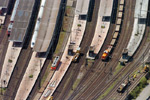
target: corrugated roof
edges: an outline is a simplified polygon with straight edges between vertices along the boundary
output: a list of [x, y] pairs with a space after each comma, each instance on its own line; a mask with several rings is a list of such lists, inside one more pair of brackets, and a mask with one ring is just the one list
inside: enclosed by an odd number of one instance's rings
[[25, 35], [28, 27], [32, 12], [35, 1], [36, 0], [20, 0], [16, 13], [14, 20], [14, 22], [12, 30], [10, 37], [10, 39], [8, 40], [18, 42], [23, 42], [24, 38]]
[[39, 52], [46, 52], [50, 44], [54, 31], [55, 27], [58, 14], [61, 0], [47, 0], [46, 3], [43, 14], [43, 16], [42, 16], [39, 30], [38, 34], [33, 50]]

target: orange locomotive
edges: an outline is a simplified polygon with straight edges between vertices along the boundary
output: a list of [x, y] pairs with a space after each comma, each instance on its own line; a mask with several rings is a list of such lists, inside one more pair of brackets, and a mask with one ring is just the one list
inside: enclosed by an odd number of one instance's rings
[[102, 55], [101, 58], [103, 61], [108, 59], [109, 56], [113, 48], [112, 46], [108, 46], [108, 49], [105, 50]]

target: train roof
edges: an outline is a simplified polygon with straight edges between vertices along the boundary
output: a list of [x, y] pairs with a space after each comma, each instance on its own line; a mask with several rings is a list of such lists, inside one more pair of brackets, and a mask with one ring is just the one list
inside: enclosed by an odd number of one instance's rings
[[10, 0], [0, 0], [0, 7], [5, 8], [7, 8]]
[[75, 13], [75, 14], [82, 15], [87, 15], [89, 6], [90, 0], [77, 0], [76, 8]]
[[55, 67], [57, 63], [60, 59], [60, 57], [58, 56], [56, 56], [52, 64], [52, 67]]
[[43, 15], [40, 22], [40, 26], [37, 37], [33, 50], [37, 52], [45, 52], [47, 51], [52, 39], [55, 28], [56, 23], [59, 10], [60, 6], [61, 0], [46, 0], [46, 3], [44, 9]]
[[14, 20], [14, 22], [12, 30], [10, 37], [10, 39], [8, 40], [18, 42], [23, 42], [25, 34], [26, 34], [27, 30], [27, 29], [29, 26], [29, 24], [31, 16], [33, 9], [34, 3], [35, 5], [35, 0], [20, 0], [19, 3], [16, 13]]

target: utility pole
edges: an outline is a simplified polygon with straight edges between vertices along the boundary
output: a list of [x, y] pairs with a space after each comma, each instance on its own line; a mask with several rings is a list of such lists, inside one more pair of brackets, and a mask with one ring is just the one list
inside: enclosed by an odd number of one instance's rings
[[144, 60], [144, 53], [143, 56], [143, 69], [145, 65]]

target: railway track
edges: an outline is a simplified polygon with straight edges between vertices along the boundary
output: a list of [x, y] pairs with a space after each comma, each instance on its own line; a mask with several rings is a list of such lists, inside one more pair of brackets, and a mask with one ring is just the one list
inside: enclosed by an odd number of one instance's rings
[[[134, 89], [134, 88], [138, 83], [143, 76], [145, 76], [145, 73], [143, 73], [138, 77], [139, 78], [132, 82], [131, 80], [131, 86], [128, 87], [128, 88], [123, 94], [119, 94], [117, 91], [117, 89], [121, 83], [122, 82], [124, 81], [119, 82], [119, 84], [108, 94], [110, 95], [105, 96], [104, 100], [125, 100], [125, 99], [128, 95], [128, 93]], [[131, 75], [131, 74], [130, 73], [130, 75]]]
[[[124, 35], [125, 37], [122, 36], [119, 38], [123, 41], [119, 43], [119, 41], [117, 45], [122, 47], [118, 48], [120, 47], [117, 48], [116, 46], [116, 48], [121, 55], [122, 49], [124, 46], [124, 44], [127, 45], [126, 42], [130, 36], [130, 34], [127, 36], [127, 35], [125, 36], [125, 32], [126, 33], [131, 33], [132, 29], [131, 28], [129, 29], [127, 28], [132, 27], [132, 23], [134, 22], [132, 22], [133, 20], [133, 16], [132, 18], [131, 16], [132, 9], [130, 9], [125, 12], [129, 14], [128, 17], [126, 16], [128, 18], [126, 22], [126, 19], [124, 24], [127, 25], [127, 26], [124, 27], [127, 27], [123, 30], [122, 31], [121, 35]], [[95, 69], [96, 68], [92, 68], [96, 70], [100, 69], [100, 70], [102, 69], [106, 71], [107, 73], [113, 64], [114, 66], [111, 68], [113, 69], [115, 68], [117, 64], [119, 59], [119, 57], [115, 59], [112, 60], [114, 61], [109, 61], [111, 62], [107, 64], [107, 68], [105, 68], [105, 64], [101, 62], [99, 64], [98, 62], [100, 61], [95, 62], [95, 65], [100, 66], [102, 67], [98, 67]], [[79, 90], [82, 91], [80, 90], [84, 88], [81, 86], [85, 86], [83, 85], [83, 81], [82, 81], [80, 85], [78, 85], [78, 87], [75, 93], [74, 94], [74, 95], [71, 95], [70, 100], [74, 98], [75, 96], [76, 95], [79, 94]], [[105, 78], [103, 77], [102, 76], [105, 76], [104, 71], [99, 72], [97, 73], [100, 74], [101, 72], [101, 75], [98, 75], [102, 78], [98, 77], [97, 79], [100, 81], [101, 81]], [[95, 76], [94, 76], [88, 80], [87, 81], [86, 83], [89, 83], [92, 78], [95, 80], [96, 75], [97, 76], [95, 73]], [[129, 25], [128, 27], [127, 23], [129, 20], [130, 17], [131, 23], [130, 27]], [[88, 94], [89, 96], [88, 91], [88, 89], [86, 93], [85, 94], [87, 95], [83, 97], [87, 97]], [[85, 77], [85, 80], [84, 79], [81, 80], [84, 80], [84, 81], [86, 80], [88, 76], [91, 76], [89, 75], [91, 74], [87, 73], [90, 74]], [[93, 89], [92, 87], [89, 91], [93, 91]], [[96, 86], [99, 84], [95, 84], [92, 86]], [[96, 82], [94, 83], [100, 83], [98, 82], [94, 81]], [[89, 87], [87, 84], [85, 85], [88, 87]], [[129, 3], [132, 1], [128, 2], [130, 1], [127, 2]], [[129, 7], [132, 8], [132, 6]], [[102, 75], [102, 72], [104, 73]], [[103, 86], [102, 83], [101, 86]], [[132, 19], [131, 21], [131, 17]], [[80, 98], [82, 98], [81, 96]], [[117, 63], [116, 62], [117, 60]]]
[[[54, 99], [60, 100], [64, 100], [66, 97], [67, 99], [67, 97], [69, 93], [72, 88], [72, 86], [76, 79], [78, 75], [80, 69], [82, 65], [86, 65], [84, 64], [85, 62], [86, 55], [84, 55], [79, 59], [79, 63], [72, 63], [69, 68], [65, 76], [64, 77], [64, 78], [58, 87], [53, 96], [54, 96]], [[84, 37], [81, 44], [81, 53], [86, 54], [88, 49], [88, 47], [90, 44], [92, 40], [92, 38], [94, 35], [95, 34], [91, 34], [95, 29], [97, 18], [97, 14], [99, 6], [99, 3], [96, 3], [95, 6], [93, 13], [92, 21], [91, 22], [87, 22], [85, 33]], [[95, 0], [95, 2], [100, 2], [99, 0]], [[65, 86], [66, 83], [66, 88]], [[59, 92], [60, 91], [62, 92]]]
[[[89, 88], [89, 85], [93, 86], [92, 85], [96, 86], [95, 90], [100, 90], [100, 88], [98, 89], [96, 89], [97, 87], [101, 87], [102, 89], [103, 84], [105, 85], [106, 83], [101, 81], [107, 79], [109, 76], [110, 75], [106, 74], [112, 67], [112, 70], [115, 69], [116, 65], [117, 65], [123, 49], [122, 48], [126, 45], [128, 44], [126, 42], [128, 41], [131, 34], [129, 34], [130, 33], [132, 32], [132, 28], [129, 28], [133, 26], [132, 24], [133, 22], [133, 13], [132, 13], [134, 9], [134, 7], [135, 1], [126, 1], [127, 5], [125, 10], [127, 14], [124, 15], [126, 15], [125, 18], [128, 18], [124, 20], [124, 24], [123, 27], [125, 26], [125, 28], [123, 28], [121, 34], [120, 39], [121, 41], [122, 39], [122, 42], [120, 41], [117, 43], [117, 46], [114, 52], [117, 51], [119, 52], [117, 54], [113, 53], [113, 56], [117, 56], [119, 57], [114, 57], [112, 61], [109, 62], [111, 63], [106, 64], [98, 60], [96, 60], [94, 64], [91, 69], [87, 71], [87, 73], [81, 81], [80, 83], [73, 93], [70, 97], [69, 99], [71, 100], [73, 99], [77, 99], [77, 98], [74, 97], [77, 96], [82, 92], [84, 91], [83, 89]], [[93, 91], [93, 89], [93, 88], [89, 89], [88, 91], [88, 89], [82, 94], [81, 95], [78, 99], [81, 99], [79, 98], [86, 97], [87, 97], [89, 91]], [[97, 80], [95, 78], [97, 78], [97, 79], [99, 82], [95, 81], [93, 83], [93, 80]], [[105, 48], [107, 44], [104, 44], [104, 47], [101, 49]], [[101, 83], [101, 85], [97, 86], [100, 82], [102, 82]], [[107, 37], [106, 41], [108, 41], [109, 41]], [[99, 55], [100, 56], [102, 53], [99, 54]], [[99, 77], [98, 76], [98, 74], [100, 74]], [[105, 78], [102, 76], [106, 76]], [[93, 92], [90, 95], [93, 93], [96, 94]], [[96, 95], [99, 96], [99, 94]], [[117, 55], [118, 54], [119, 54], [119, 56]], [[102, 71], [100, 70], [103, 69]], [[96, 71], [95, 73], [93, 72]], [[128, 35], [126, 34], [128, 33]], [[109, 42], [105, 42], [107, 43]], [[86, 98], [82, 98], [84, 99]], [[115, 66], [112, 66], [113, 65]], [[84, 94], [86, 95], [83, 95]]]
[[140, 79], [146, 75], [145, 73], [141, 73], [143, 74], [141, 75], [140, 76], [132, 85], [134, 86], [130, 87], [129, 86], [128, 93], [126, 95], [124, 92], [123, 96], [120, 96], [122, 97], [118, 99], [121, 100], [125, 100], [127, 97], [129, 92], [130, 92], [137, 86], [140, 81]]
[[[143, 55], [145, 55], [149, 53], [150, 47], [150, 42], [149, 44], [148, 42], [147, 47], [144, 51], [144, 53], [142, 53], [138, 58], [138, 54], [140, 53], [141, 50], [142, 52], [143, 46], [140, 47], [136, 55], [137, 59], [136, 61], [133, 61], [133, 63], [130, 63], [126, 66], [125, 67], [129, 68], [126, 70], [129, 70], [127, 74], [123, 77], [122, 76], [122, 81], [117, 82], [117, 86], [116, 84], [115, 86], [106, 97], [104, 100], [107, 99], [105, 100], [109, 99], [108, 100], [113, 96], [118, 94], [116, 91], [119, 86], [127, 77], [133, 73], [133, 71], [135, 71], [136, 70], [138, 66], [142, 65], [143, 59]], [[148, 34], [150, 32], [150, 28], [147, 28], [147, 32], [146, 33]], [[144, 43], [145, 43], [147, 39], [145, 39], [144, 39], [143, 43], [140, 45], [144, 45]], [[118, 98], [120, 99], [118, 100], [124, 100], [122, 99]], [[147, 37], [147, 36], [146, 34], [145, 38]], [[139, 77], [138, 81], [140, 79]]]
[[4, 95], [4, 98], [2, 99], [7, 100], [13, 100], [15, 97], [17, 91], [21, 82], [21, 81], [26, 69], [32, 54], [32, 51], [30, 47], [27, 48], [29, 49], [23, 49], [21, 52], [20, 57], [19, 55], [19, 60], [17, 62], [14, 70], [11, 77], [10, 82], [9, 81], [8, 87]]
[[[10, 15], [7, 15], [7, 17], [4, 25], [1, 30], [0, 35], [0, 50], [1, 48], [0, 53], [1, 51], [0, 56], [0, 65], [4, 65], [3, 64], [5, 55], [7, 50], [8, 44], [8, 38], [6, 34], [7, 27], [9, 23]], [[2, 67], [3, 66], [0, 66], [0, 72], [1, 74]]]

